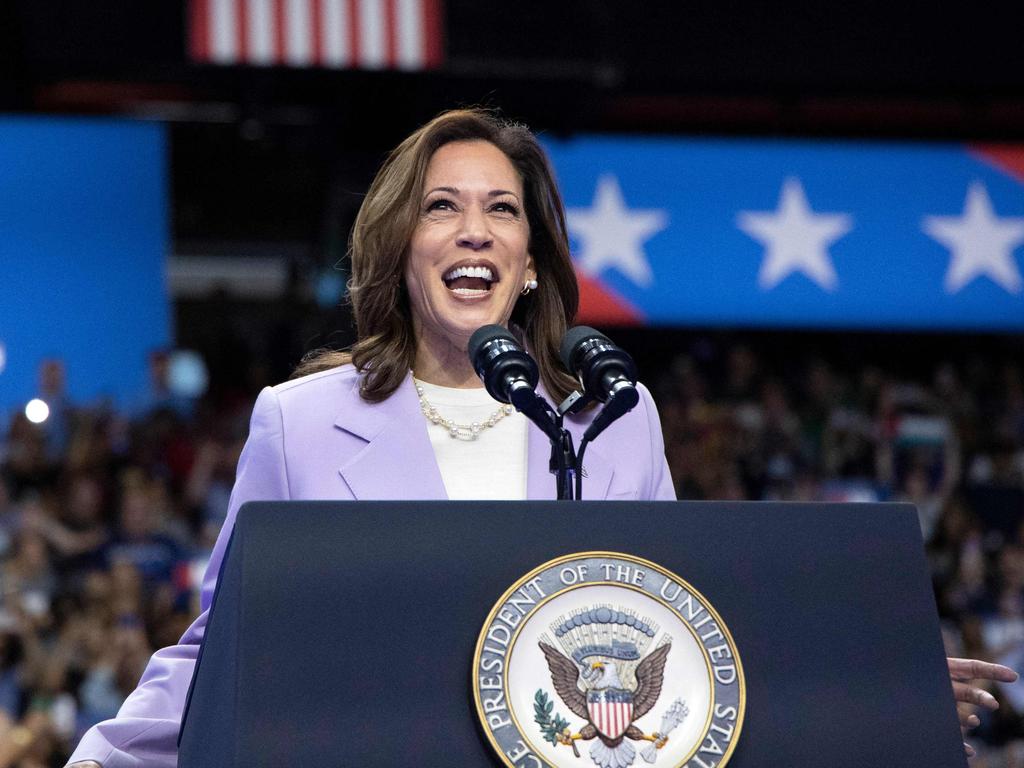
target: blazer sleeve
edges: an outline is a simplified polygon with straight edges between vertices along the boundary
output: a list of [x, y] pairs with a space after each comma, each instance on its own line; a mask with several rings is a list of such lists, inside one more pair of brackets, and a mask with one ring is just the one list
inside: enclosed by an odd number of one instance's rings
[[239, 507], [250, 500], [285, 500], [290, 498], [284, 450], [283, 418], [277, 395], [269, 386], [258, 397], [251, 418], [249, 435], [241, 454], [226, 519], [211, 555], [201, 590], [201, 613], [176, 645], [157, 651], [151, 658], [135, 691], [125, 700], [116, 718], [97, 724], [85, 734], [69, 761], [95, 760], [106, 768], [175, 768], [177, 761], [177, 741], [184, 705], [204, 632], [218, 574]]
[[650, 500], [668, 500], [675, 501], [677, 497], [665, 453], [664, 441], [659, 414], [649, 390], [642, 384], [638, 384], [638, 388], [641, 398], [641, 404], [646, 415], [648, 431], [650, 442], [650, 458], [651, 476], [645, 499]]

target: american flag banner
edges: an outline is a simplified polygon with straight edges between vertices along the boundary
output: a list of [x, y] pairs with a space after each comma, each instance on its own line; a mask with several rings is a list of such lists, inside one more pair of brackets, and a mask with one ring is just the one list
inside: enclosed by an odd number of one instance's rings
[[442, 60], [442, 0], [189, 0], [189, 44], [191, 60], [204, 64], [302, 67], [306, 68], [423, 70], [439, 67]]

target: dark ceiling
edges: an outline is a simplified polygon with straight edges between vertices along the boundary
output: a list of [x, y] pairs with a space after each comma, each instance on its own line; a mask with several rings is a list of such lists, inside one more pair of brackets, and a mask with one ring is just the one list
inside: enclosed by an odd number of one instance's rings
[[445, 0], [446, 65], [439, 74], [425, 76], [272, 70], [220, 70], [191, 66], [185, 56], [185, 4], [180, 0], [8, 0], [0, 17], [2, 62], [8, 83], [0, 106], [17, 110], [80, 108], [119, 110], [147, 101], [228, 102], [255, 108], [299, 105], [373, 122], [362, 110], [384, 115], [435, 111], [444, 102], [492, 98], [549, 121], [551, 128], [733, 129], [766, 130], [880, 130], [902, 112], [902, 130], [978, 132], [1024, 129], [1024, 46], [1020, 45], [1024, 14], [1020, 3], [808, 2], [775, 3], [720, 0], [622, 3], [605, 0], [490, 2]]
[[185, 54], [185, 4], [179, 0], [8, 0], [0, 5], [0, 109], [19, 112], [116, 114], [168, 121], [171, 135], [175, 240], [319, 240], [327, 250], [337, 249], [322, 233], [341, 230], [384, 151], [419, 123], [444, 108], [484, 102], [547, 132], [610, 131], [1024, 141], [1024, 54], [1021, 3], [854, 3], [705, 0], [623, 3], [610, 0], [499, 3], [445, 0], [446, 58], [442, 71], [426, 74], [211, 67], [190, 65]]

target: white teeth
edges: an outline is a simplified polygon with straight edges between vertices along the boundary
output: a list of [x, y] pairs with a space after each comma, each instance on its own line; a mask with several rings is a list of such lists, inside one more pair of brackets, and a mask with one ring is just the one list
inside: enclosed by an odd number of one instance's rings
[[461, 266], [451, 270], [443, 276], [443, 280], [450, 281], [462, 277], [482, 278], [490, 282], [494, 281], [493, 274], [490, 268], [483, 266]]
[[460, 288], [456, 288], [451, 291], [459, 295], [470, 296], [484, 295], [489, 293], [489, 291], [482, 289]]

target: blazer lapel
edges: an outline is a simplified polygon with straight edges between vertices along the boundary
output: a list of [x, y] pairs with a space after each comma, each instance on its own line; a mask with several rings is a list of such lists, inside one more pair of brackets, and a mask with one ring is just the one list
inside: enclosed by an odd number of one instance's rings
[[352, 387], [335, 422], [335, 426], [367, 441], [366, 447], [357, 452], [340, 467], [339, 471], [357, 500], [446, 500], [447, 495], [430, 441], [411, 377], [407, 377], [390, 397], [379, 403], [367, 403], [358, 396], [359, 377], [354, 378]]
[[[607, 453], [597, 444], [588, 444], [584, 455], [583, 464], [582, 500], [603, 500], [608, 498], [609, 489], [614, 472], [614, 468], [611, 460]], [[575, 449], [579, 451], [579, 442], [582, 436], [583, 428], [573, 431]]]

